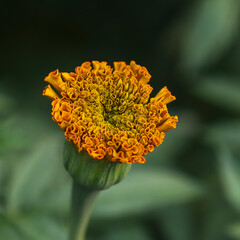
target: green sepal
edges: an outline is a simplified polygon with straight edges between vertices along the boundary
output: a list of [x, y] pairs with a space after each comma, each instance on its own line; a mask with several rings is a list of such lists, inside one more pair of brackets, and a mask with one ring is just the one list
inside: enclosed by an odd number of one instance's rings
[[64, 152], [63, 154], [65, 167], [74, 180], [81, 186], [91, 189], [96, 190], [102, 190], [108, 188], [113, 185], [121, 181], [127, 174], [131, 168], [131, 164], [124, 163], [114, 162], [104, 159], [99, 160], [91, 157], [88, 153], [84, 151], [78, 152], [78, 148], [67, 140], [64, 145]]

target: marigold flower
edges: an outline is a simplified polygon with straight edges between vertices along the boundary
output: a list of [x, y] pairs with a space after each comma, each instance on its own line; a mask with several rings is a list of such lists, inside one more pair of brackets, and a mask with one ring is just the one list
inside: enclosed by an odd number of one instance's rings
[[106, 159], [114, 162], [137, 163], [145, 163], [144, 155], [153, 151], [155, 147], [161, 144], [165, 136], [165, 132], [176, 127], [178, 116], [172, 116], [168, 113], [167, 104], [176, 99], [171, 94], [169, 90], [165, 87], [153, 98], [149, 99], [152, 88], [148, 83], [151, 77], [146, 68], [138, 65], [132, 60], [129, 66], [124, 62], [114, 62], [114, 68], [112, 68], [105, 62], [92, 61], [92, 65], [88, 62], [83, 63], [80, 67], [76, 67], [75, 73], [61, 73], [57, 70], [50, 73], [44, 80], [48, 82], [58, 91], [59, 95], [48, 85], [43, 92], [43, 95], [52, 99], [52, 118], [65, 133], [66, 139], [75, 145], [79, 151], [85, 151], [95, 159]]

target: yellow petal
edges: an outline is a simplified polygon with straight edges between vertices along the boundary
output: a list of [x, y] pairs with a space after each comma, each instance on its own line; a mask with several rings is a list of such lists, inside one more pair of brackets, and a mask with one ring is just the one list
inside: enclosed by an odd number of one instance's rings
[[96, 71], [98, 71], [100, 67], [100, 62], [98, 61], [92, 61], [93, 67]]
[[59, 93], [63, 91], [62, 90], [60, 86], [63, 82], [61, 77], [61, 73], [59, 73], [58, 69], [54, 71], [49, 74], [44, 80], [50, 83]]
[[75, 73], [71, 73], [63, 72], [61, 74], [62, 79], [66, 82], [67, 81], [73, 82], [77, 80], [76, 79], [77, 75]]
[[121, 71], [125, 68], [126, 64], [125, 62], [114, 62], [114, 66], [115, 70], [120, 71]]
[[49, 84], [48, 87], [47, 85], [43, 91], [43, 96], [46, 96], [53, 100], [59, 98], [58, 96], [51, 87]]
[[130, 66], [134, 73], [135, 73], [139, 70], [140, 66], [141, 65], [138, 65], [134, 62], [136, 61], [131, 61], [130, 64]]
[[165, 104], [167, 104], [175, 100], [176, 98], [176, 97], [172, 95], [170, 91], [168, 90], [166, 86], [163, 88], [162, 88], [154, 98], [158, 101], [160, 101]]
[[176, 116], [172, 117], [171, 117], [165, 121], [162, 125], [157, 128], [160, 132], [166, 132], [174, 128], [176, 128], [176, 124], [178, 121], [178, 117]]

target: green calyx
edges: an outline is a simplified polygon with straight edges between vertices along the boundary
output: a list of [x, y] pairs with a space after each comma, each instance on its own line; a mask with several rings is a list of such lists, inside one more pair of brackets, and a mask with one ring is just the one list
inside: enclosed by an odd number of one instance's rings
[[66, 140], [64, 147], [64, 152], [63, 154], [65, 167], [75, 182], [76, 182], [81, 186], [94, 190], [102, 190], [108, 188], [113, 185], [119, 182], [126, 176], [130, 169], [131, 165], [126, 163], [112, 162], [108, 160], [103, 159], [99, 160], [93, 158], [85, 152], [78, 152], [77, 148], [73, 144]]

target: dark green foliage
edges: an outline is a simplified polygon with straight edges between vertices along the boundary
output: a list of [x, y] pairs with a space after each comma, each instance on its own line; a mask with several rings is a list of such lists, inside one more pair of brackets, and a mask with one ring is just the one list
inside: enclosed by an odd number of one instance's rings
[[139, 64], [146, 66], [152, 76], [153, 95], [166, 84], [178, 100], [168, 105], [171, 115], [179, 115], [178, 128], [167, 133], [164, 143], [147, 156], [147, 161], [145, 165], [134, 164], [128, 176], [119, 184], [101, 192], [95, 206], [87, 235], [89, 239], [115, 240], [240, 240], [240, 65], [240, 0], [129, 1], [97, 1], [46, 1], [33, 3], [26, 1], [20, 6], [16, 6], [8, 13], [4, 9], [2, 32], [4, 37], [0, 39], [1, 62], [0, 87], [0, 240], [67, 240], [71, 178], [64, 169], [62, 155], [64, 139], [64, 134], [50, 118], [50, 102], [41, 96], [42, 89], [46, 84], [42, 81], [49, 72], [58, 68], [62, 71], [73, 71], [76, 66], [87, 60], [126, 61], [134, 60]]

